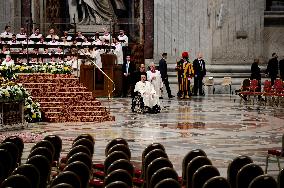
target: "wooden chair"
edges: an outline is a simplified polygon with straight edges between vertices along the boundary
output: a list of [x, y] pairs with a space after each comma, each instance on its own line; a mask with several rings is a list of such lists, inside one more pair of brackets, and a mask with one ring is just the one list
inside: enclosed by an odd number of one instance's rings
[[183, 159], [182, 164], [182, 177], [183, 185], [187, 184], [186, 183], [187, 174], [186, 169], [188, 165], [189, 162], [190, 164], [190, 161], [196, 157], [201, 156], [206, 156], [206, 154], [203, 150], [199, 149], [196, 149], [189, 151]]
[[59, 175], [55, 177], [51, 183], [51, 187], [52, 187], [61, 183], [66, 183], [71, 185], [76, 188], [81, 188], [81, 183], [80, 179], [77, 174], [71, 171], [64, 171], [59, 174]]
[[88, 186], [89, 181], [90, 177], [90, 171], [87, 165], [80, 161], [74, 161], [66, 166], [63, 171], [70, 171], [75, 173], [79, 178], [81, 183], [81, 187], [83, 188], [87, 188]]
[[204, 186], [202, 187], [205, 188], [231, 188], [229, 182], [224, 177], [218, 176], [214, 176], [216, 177], [211, 178], [205, 182]]
[[264, 174], [264, 173], [261, 167], [255, 164], [251, 163], [244, 166], [240, 169], [237, 175], [236, 184], [236, 188], [248, 188], [250, 184], [254, 179], [255, 178], [259, 176]]
[[177, 173], [173, 168], [169, 167], [164, 167], [160, 169], [155, 172], [152, 176], [150, 180], [150, 183], [148, 185], [149, 188], [154, 188], [158, 183], [164, 179], [166, 179], [170, 178], [175, 180], [178, 181], [178, 175]]
[[30, 164], [24, 164], [20, 166], [15, 169], [12, 173], [12, 175], [14, 175], [18, 174], [23, 175], [29, 179], [31, 183], [31, 187], [33, 188], [37, 188], [39, 187], [40, 179], [40, 174], [38, 170], [34, 165]]
[[19, 151], [19, 155], [18, 162], [19, 166], [21, 163], [21, 159], [24, 147], [24, 144], [22, 138], [21, 138], [17, 136], [10, 136], [6, 138], [3, 142], [3, 143], [7, 142], [11, 142], [15, 144], [17, 147]]
[[48, 135], [44, 137], [44, 140], [46, 140], [52, 143], [52, 144], [54, 148], [54, 153], [53, 160], [57, 162], [58, 164], [60, 156], [60, 155], [62, 148], [62, 141], [60, 137], [56, 135]]
[[236, 182], [238, 171], [244, 166], [248, 164], [253, 163], [253, 161], [250, 157], [246, 156], [239, 156], [235, 158], [234, 158], [232, 162], [229, 165], [227, 171], [227, 177], [229, 184], [230, 182], [231, 188], [236, 188]]
[[104, 182], [105, 186], [107, 186], [112, 183], [116, 181], [122, 181], [128, 185], [130, 187], [134, 186], [133, 185], [132, 178], [128, 172], [125, 170], [119, 169], [117, 170], [116, 170], [112, 172], [105, 177]]
[[31, 188], [31, 183], [30, 181], [26, 176], [17, 174], [16, 175], [12, 175], [10, 176], [2, 182], [1, 187], [6, 188], [12, 187], [13, 188]]
[[91, 156], [93, 155], [94, 151], [94, 143], [88, 139], [86, 138], [82, 138], [78, 140], [73, 143], [72, 146], [73, 147], [80, 145], [86, 146], [89, 150], [91, 154]]
[[192, 188], [202, 188], [205, 183], [211, 178], [215, 177], [216, 176], [220, 176], [220, 174], [216, 167], [215, 167], [211, 165], [205, 165], [201, 167], [194, 173], [192, 181]]
[[186, 170], [187, 177], [186, 178], [186, 186], [187, 188], [191, 188], [192, 186], [193, 176], [196, 171], [200, 168], [205, 165], [212, 165], [212, 163], [207, 157], [203, 156], [197, 156], [188, 163]]
[[36, 155], [40, 155], [44, 156], [48, 159], [50, 164], [52, 164], [53, 159], [51, 151], [47, 148], [45, 147], [37, 147], [39, 148], [34, 148], [36, 149], [32, 150], [28, 157], [28, 159]]
[[181, 186], [178, 182], [178, 181], [171, 178], [166, 178], [168, 179], [164, 179], [162, 180], [158, 183], [157, 184], [154, 188], [181, 188]]
[[249, 188], [277, 188], [277, 183], [274, 178], [268, 175], [261, 175], [253, 179], [251, 183], [249, 184]]
[[146, 175], [145, 178], [146, 181], [144, 181], [144, 186], [145, 188], [148, 187], [149, 184], [153, 174], [160, 169], [164, 167], [168, 167], [173, 168], [173, 166], [171, 162], [166, 158], [161, 157], [159, 158], [158, 158], [154, 160], [149, 164], [145, 175]]

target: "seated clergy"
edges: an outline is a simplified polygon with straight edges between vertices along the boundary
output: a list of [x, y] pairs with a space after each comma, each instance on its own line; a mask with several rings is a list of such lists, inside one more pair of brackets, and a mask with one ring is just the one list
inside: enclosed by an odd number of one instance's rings
[[6, 55], [6, 57], [4, 61], [3, 61], [1, 65], [6, 66], [13, 66], [14, 65], [14, 61], [12, 60], [10, 55]]
[[[146, 81], [146, 73], [142, 73], [141, 75], [141, 79], [140, 81], [136, 83], [135, 87], [134, 92], [138, 92], [138, 95], [141, 95], [142, 99], [142, 104], [143, 112], [157, 113], [160, 111], [160, 107], [159, 96], [157, 95], [153, 85], [148, 81]], [[133, 102], [132, 107], [133, 111], [135, 111], [135, 107], [133, 105], [137, 105], [137, 101], [136, 103], [134, 98]]]

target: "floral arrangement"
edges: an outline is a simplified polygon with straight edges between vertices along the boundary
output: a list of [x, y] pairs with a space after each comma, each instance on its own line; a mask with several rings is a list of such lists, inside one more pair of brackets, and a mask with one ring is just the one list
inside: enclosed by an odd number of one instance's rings
[[61, 74], [71, 74], [72, 72], [72, 67], [64, 64], [51, 64], [47, 63], [45, 64], [26, 65], [25, 64], [21, 65], [17, 65], [9, 66], [4, 65], [0, 66], [0, 74], [5, 78], [12, 80], [16, 78], [15, 74], [18, 73], [42, 73]]
[[[41, 116], [40, 105], [38, 102], [34, 102], [31, 97], [29, 93], [21, 84], [17, 84], [13, 82], [9, 82], [3, 83], [1, 84], [0, 91], [0, 102], [17, 101], [23, 101], [24, 103], [24, 110], [25, 118], [27, 122], [37, 122], [41, 121]], [[3, 81], [3, 78], [1, 78], [1, 81]]]

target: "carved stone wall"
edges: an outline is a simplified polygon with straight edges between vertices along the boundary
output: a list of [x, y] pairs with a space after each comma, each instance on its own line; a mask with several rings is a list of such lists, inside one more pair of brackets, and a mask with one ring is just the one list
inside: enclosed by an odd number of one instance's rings
[[209, 58], [210, 52], [211, 47], [210, 46], [208, 20], [207, 12], [208, 2], [207, 0], [202, 0], [198, 1], [194, 0], [156, 0], [154, 6], [154, 58], [158, 60], [161, 56], [161, 53], [167, 52], [169, 57], [174, 59], [180, 57], [183, 51], [189, 51], [191, 58], [192, 60], [198, 52], [202, 51], [207, 59]]
[[284, 58], [284, 27], [265, 27], [264, 32], [264, 56], [266, 57], [266, 61], [270, 58], [271, 58], [272, 53], [276, 52], [280, 58], [278, 59], [280, 59]]
[[242, 64], [251, 63], [254, 58], [258, 57], [263, 58], [263, 40], [264, 18], [264, 9], [265, 7], [264, 0], [231, 0], [225, 1], [219, 0], [215, 0], [210, 2], [209, 6], [210, 22], [212, 24], [211, 31], [212, 38], [211, 42], [212, 50], [212, 64]]
[[162, 52], [167, 52], [170, 57], [179, 58], [182, 51], [191, 51], [191, 59], [195, 58], [199, 51], [203, 53], [208, 63], [215, 64], [237, 64], [250, 63], [254, 57], [263, 57], [263, 49], [264, 9], [265, 7], [264, 0], [203, 0], [154, 0], [154, 58], [158, 58]]

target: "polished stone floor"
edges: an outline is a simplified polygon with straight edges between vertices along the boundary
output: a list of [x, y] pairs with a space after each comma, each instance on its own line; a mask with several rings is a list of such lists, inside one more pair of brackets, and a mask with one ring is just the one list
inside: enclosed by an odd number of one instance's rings
[[[253, 105], [240, 103], [239, 97], [227, 95], [212, 95], [201, 97], [194, 97], [189, 100], [181, 100], [164, 98], [161, 102], [162, 111], [158, 114], [135, 114], [130, 111], [131, 98], [100, 99], [104, 105], [110, 108], [111, 114], [115, 116], [116, 121], [96, 124], [92, 123], [66, 123], [54, 124], [42, 123], [30, 125], [27, 129], [15, 132], [2, 132], [0, 138], [12, 134], [19, 134], [26, 139], [25, 148], [23, 158], [24, 161], [33, 143], [41, 139], [46, 135], [51, 134], [57, 134], [63, 139], [63, 155], [68, 151], [71, 146], [72, 140], [81, 133], [88, 133], [93, 135], [96, 141], [93, 162], [101, 162], [105, 159], [104, 154], [105, 147], [110, 140], [114, 138], [121, 137], [127, 139], [132, 153], [132, 160], [138, 167], [141, 166], [141, 155], [144, 148], [152, 142], [158, 142], [163, 144], [169, 157], [178, 173], [181, 175], [181, 166], [183, 158], [190, 150], [197, 148], [203, 149], [216, 167], [220, 170], [221, 175], [226, 176], [226, 172], [228, 165], [231, 160], [239, 155], [248, 155], [258, 164], [264, 168], [267, 149], [274, 148], [281, 149], [281, 138], [284, 131], [284, 108], [280, 107], [262, 106], [257, 104]], [[276, 164], [274, 160], [270, 165], [268, 173], [274, 176], [279, 172]], [[282, 159], [282, 167], [284, 166]]]

